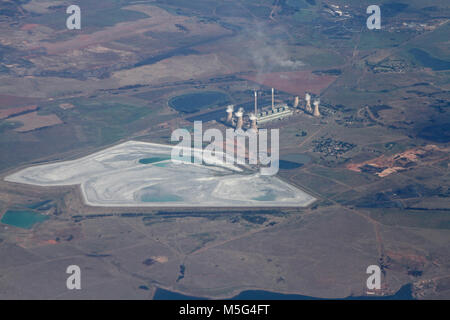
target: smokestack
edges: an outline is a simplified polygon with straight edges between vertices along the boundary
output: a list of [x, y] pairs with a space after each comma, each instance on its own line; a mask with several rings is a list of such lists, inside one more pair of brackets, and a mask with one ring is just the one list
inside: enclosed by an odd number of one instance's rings
[[232, 105], [228, 105], [226, 110], [227, 114], [227, 118], [226, 122], [230, 124], [232, 123], [232, 119], [234, 108], [234, 106]]
[[320, 99], [316, 99], [313, 104], [314, 104], [314, 111], [313, 115], [316, 117], [320, 117], [319, 107], [320, 101]]
[[295, 96], [294, 103], [293, 107], [296, 108], [298, 107], [299, 103], [299, 97], [297, 96]]
[[239, 108], [238, 112], [235, 113], [236, 117], [238, 118], [236, 128], [236, 130], [242, 130], [243, 122], [243, 108]]
[[274, 88], [272, 88], [272, 109], [274, 109]]
[[306, 93], [305, 97], [306, 105], [305, 110], [310, 113], [314, 112], [313, 111], [311, 107], [311, 97], [309, 93]]
[[257, 124], [257, 119], [256, 115], [252, 114], [250, 114], [249, 118], [251, 122], [251, 130], [254, 130], [252, 131], [256, 132], [258, 131]]
[[257, 91], [255, 90], [254, 92], [255, 104], [254, 108], [255, 110], [255, 115], [257, 115]]

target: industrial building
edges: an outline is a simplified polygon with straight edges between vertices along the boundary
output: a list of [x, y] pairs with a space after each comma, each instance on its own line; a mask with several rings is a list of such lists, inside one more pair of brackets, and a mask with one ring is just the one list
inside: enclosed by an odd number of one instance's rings
[[[295, 109], [303, 109], [303, 111], [316, 117], [320, 117], [321, 115], [319, 109], [320, 99], [313, 100], [314, 110], [311, 105], [311, 95], [306, 92], [305, 99], [305, 106], [300, 108], [300, 100], [297, 95], [294, 100], [294, 105], [291, 109], [286, 103], [279, 103], [275, 104], [274, 95], [274, 88], [272, 88], [272, 102], [270, 106], [263, 107], [259, 112], [258, 109], [258, 95], [257, 91], [254, 91], [254, 112], [249, 114], [248, 120], [251, 123], [245, 127], [250, 127], [253, 131], [258, 131], [258, 125], [269, 122], [274, 120], [286, 118], [294, 114]], [[240, 108], [234, 115], [236, 118], [233, 117], [234, 105], [228, 105], [226, 109], [227, 117], [225, 123], [235, 127], [238, 131], [244, 127], [244, 109]]]
[[256, 120], [257, 124], [265, 123], [273, 120], [280, 119], [293, 115], [293, 110], [286, 104], [276, 104], [275, 106], [274, 99], [274, 88], [272, 88], [272, 103], [270, 107], [263, 108], [262, 111], [258, 112], [257, 97], [257, 93], [255, 90], [255, 110]]
[[292, 115], [294, 111], [285, 104], [278, 104], [273, 108], [266, 111], [262, 111], [257, 114], [257, 123], [260, 124], [270, 121], [278, 119], [281, 119]]

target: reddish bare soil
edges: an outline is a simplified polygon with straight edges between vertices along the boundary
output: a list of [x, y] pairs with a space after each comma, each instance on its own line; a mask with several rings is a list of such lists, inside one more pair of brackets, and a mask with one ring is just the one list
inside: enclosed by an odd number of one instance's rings
[[17, 115], [24, 112], [29, 111], [33, 111], [37, 109], [37, 106], [35, 105], [30, 105], [32, 106], [19, 107], [6, 109], [0, 110], [0, 119], [4, 119], [14, 115]]
[[39, 24], [27, 24], [23, 25], [20, 29], [26, 31], [31, 30], [39, 26]]
[[19, 106], [21, 105], [32, 104], [42, 100], [38, 98], [22, 97], [17, 96], [0, 94], [0, 108], [3, 107]]
[[362, 172], [362, 167], [367, 166], [378, 168], [382, 171], [374, 173], [380, 177], [385, 177], [396, 172], [405, 170], [412, 165], [423, 164], [430, 164], [430, 163], [443, 160], [447, 156], [448, 148], [442, 149], [434, 145], [427, 145], [427, 146], [411, 149], [388, 157], [383, 155], [374, 159], [362, 162], [363, 163], [353, 163], [347, 165], [347, 169], [356, 172]]
[[324, 75], [316, 75], [309, 71], [296, 71], [294, 72], [279, 72], [264, 74], [244, 76], [242, 78], [249, 80], [268, 87], [272, 87], [278, 90], [286, 92], [295, 95], [303, 96], [307, 92], [319, 94], [334, 81], [337, 77]]

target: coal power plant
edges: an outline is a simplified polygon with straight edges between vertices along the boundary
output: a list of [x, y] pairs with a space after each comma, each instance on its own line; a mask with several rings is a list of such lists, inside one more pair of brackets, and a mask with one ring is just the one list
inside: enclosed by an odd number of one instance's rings
[[246, 114], [244, 108], [239, 108], [237, 112], [234, 112], [235, 106], [229, 104], [226, 108], [226, 117], [224, 122], [225, 124], [238, 130], [247, 129], [257, 132], [260, 125], [278, 120], [284, 119], [289, 117], [296, 113], [302, 113], [306, 115], [311, 115], [317, 118], [321, 117], [320, 109], [320, 99], [316, 98], [312, 101], [313, 97], [311, 93], [306, 93], [304, 101], [300, 100], [299, 96], [295, 96], [291, 107], [286, 102], [276, 101], [275, 96], [275, 89], [271, 88], [271, 101], [270, 105], [258, 106], [258, 99], [259, 93], [256, 89], [254, 92], [254, 111], [250, 113]]

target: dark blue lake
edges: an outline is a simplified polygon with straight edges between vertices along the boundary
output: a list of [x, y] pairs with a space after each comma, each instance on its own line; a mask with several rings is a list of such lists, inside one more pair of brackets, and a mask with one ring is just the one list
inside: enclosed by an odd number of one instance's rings
[[213, 91], [207, 91], [205, 92], [199, 92], [189, 93], [171, 98], [168, 103], [170, 106], [180, 112], [187, 113], [192, 113], [200, 111], [200, 110], [227, 104], [229, 103], [229, 99], [227, 95], [221, 92]]

